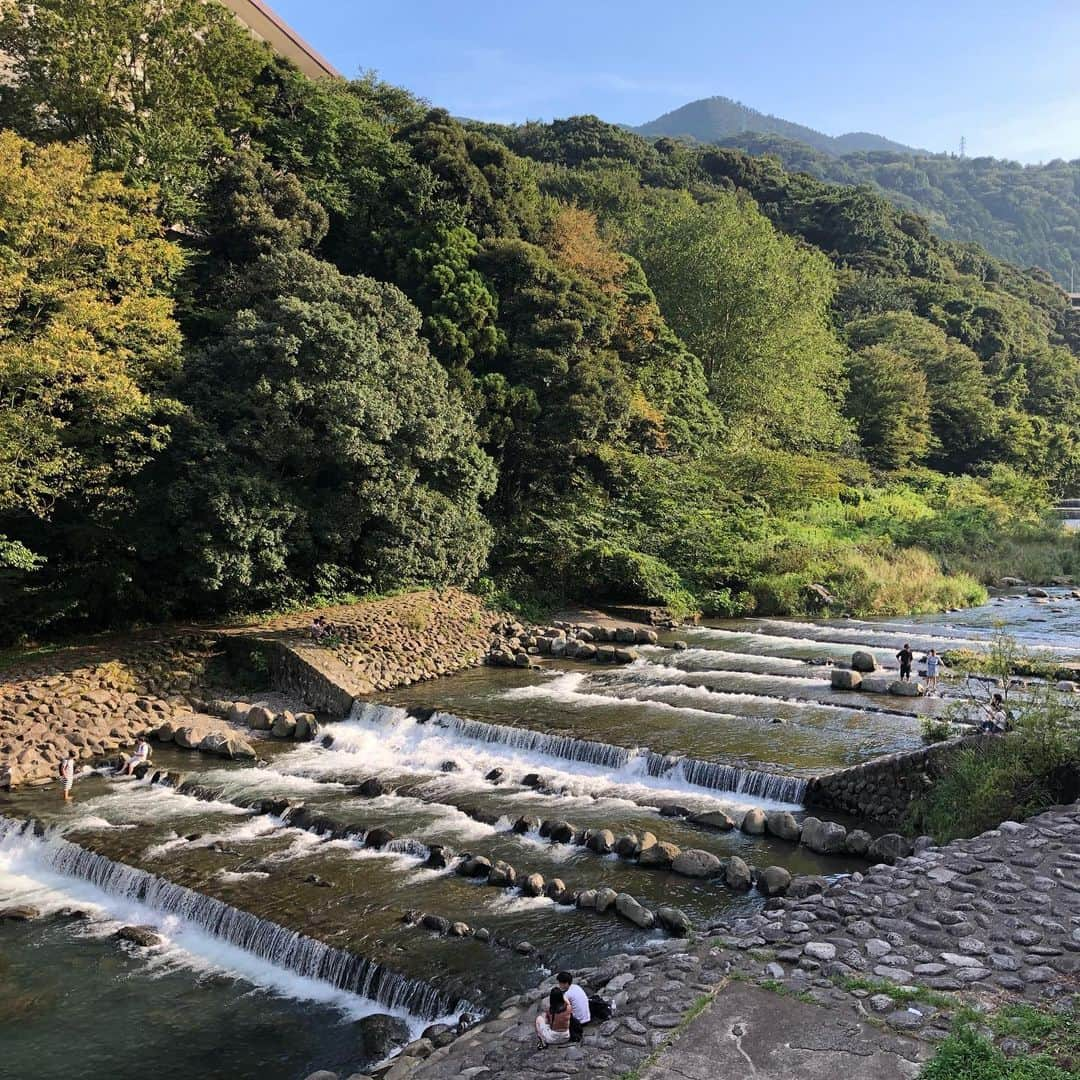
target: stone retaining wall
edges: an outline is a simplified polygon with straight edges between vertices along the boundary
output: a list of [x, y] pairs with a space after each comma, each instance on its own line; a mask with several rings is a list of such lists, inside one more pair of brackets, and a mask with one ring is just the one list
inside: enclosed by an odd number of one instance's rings
[[805, 806], [840, 811], [885, 825], [896, 826], [902, 823], [912, 802], [927, 791], [937, 777], [943, 774], [953, 756], [960, 748], [984, 745], [988, 741], [1002, 736], [988, 735], [972, 735], [945, 741], [914, 751], [889, 755], [813, 779], [808, 786], [805, 798]]

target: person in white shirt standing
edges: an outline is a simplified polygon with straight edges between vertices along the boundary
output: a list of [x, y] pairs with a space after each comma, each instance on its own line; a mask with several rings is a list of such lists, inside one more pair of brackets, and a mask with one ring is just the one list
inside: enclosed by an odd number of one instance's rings
[[59, 774], [62, 785], [63, 797], [64, 801], [70, 801], [72, 788], [75, 776], [75, 760], [74, 755], [70, 755], [62, 761], [59, 768]]
[[557, 983], [571, 1009], [570, 1032], [570, 1038], [574, 1041], [580, 1040], [583, 1027], [591, 1022], [591, 1014], [588, 996], [582, 988], [573, 982], [572, 973], [565, 971], [560, 971], [556, 977]]

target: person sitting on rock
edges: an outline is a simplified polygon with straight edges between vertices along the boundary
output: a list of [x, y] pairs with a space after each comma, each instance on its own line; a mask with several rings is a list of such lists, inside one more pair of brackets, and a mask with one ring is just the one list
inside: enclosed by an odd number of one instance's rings
[[571, 1009], [562, 991], [558, 988], [553, 988], [549, 996], [548, 1007], [535, 1018], [535, 1025], [540, 1049], [553, 1045], [568, 1043], [570, 1039]]
[[557, 985], [565, 997], [571, 1010], [570, 1033], [574, 1041], [579, 1041], [582, 1036], [583, 1027], [589, 1024], [592, 1019], [590, 1001], [584, 989], [579, 985], [574, 983], [572, 975], [569, 971], [560, 971], [556, 977]]
[[312, 622], [309, 629], [312, 637], [317, 642], [323, 639], [329, 631], [326, 621], [321, 615], [315, 617]]
[[1001, 693], [994, 693], [991, 701], [985, 708], [985, 715], [979, 725], [981, 732], [985, 733], [1002, 734], [1009, 730], [1010, 726], [1009, 715]]
[[149, 762], [151, 751], [149, 743], [144, 739], [140, 738], [137, 743], [133, 754], [125, 758], [124, 763], [119, 771], [120, 775], [131, 775], [139, 765]]

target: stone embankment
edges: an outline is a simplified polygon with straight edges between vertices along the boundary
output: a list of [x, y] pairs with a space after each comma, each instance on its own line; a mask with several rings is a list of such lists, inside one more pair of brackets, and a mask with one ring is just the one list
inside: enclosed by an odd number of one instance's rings
[[[732, 1039], [730, 1024], [722, 1024], [724, 998], [748, 982], [820, 1007], [821, 1023], [853, 1027], [868, 1020], [905, 1035], [907, 1050], [890, 1050], [910, 1063], [925, 1060], [961, 1008], [992, 1009], [1010, 999], [1051, 1002], [1076, 994], [1080, 972], [1080, 803], [1047, 812], [1022, 824], [1008, 822], [988, 833], [842, 878], [814, 896], [770, 900], [770, 910], [733, 922], [722, 937], [709, 940], [649, 942], [639, 953], [610, 957], [597, 967], [575, 973], [581, 985], [617, 1006], [613, 1019], [587, 1028], [583, 1042], [537, 1051], [533, 1021], [551, 983], [506, 1000], [499, 1014], [449, 1042], [447, 1031], [431, 1029], [375, 1074], [385, 1080], [537, 1080], [555, 1077], [613, 1080], [656, 1060], [655, 1076], [671, 1075], [664, 1067], [689, 1009], [713, 1003], [694, 1023], [697, 1040], [720, 1047]], [[765, 998], [759, 1014], [742, 1016], [744, 1028], [768, 1028], [784, 1000]], [[885, 1075], [880, 1059], [862, 1066], [856, 1055], [846, 1075], [857, 1080]], [[914, 1076], [917, 1067], [887, 1074]]]

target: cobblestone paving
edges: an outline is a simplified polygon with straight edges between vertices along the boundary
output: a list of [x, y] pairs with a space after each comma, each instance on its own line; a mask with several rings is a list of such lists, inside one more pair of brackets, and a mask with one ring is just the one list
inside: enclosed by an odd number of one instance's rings
[[[1054, 809], [1024, 823], [1006, 822], [999, 829], [844, 878], [816, 896], [773, 900], [768, 911], [732, 923], [721, 935], [695, 941], [649, 942], [639, 954], [613, 957], [578, 977], [585, 987], [617, 1004], [616, 1017], [589, 1030], [582, 1043], [538, 1052], [532, 1021], [550, 983], [506, 1001], [502, 1013], [437, 1050], [428, 1039], [414, 1044], [384, 1073], [387, 1078], [506, 1080], [571, 1077], [616, 1078], [658, 1056], [662, 1066], [665, 1047], [677, 1034], [689, 1009], [702, 1005], [734, 981], [749, 981], [931, 1044], [946, 1035], [952, 1014], [962, 1005], [988, 1009], [1006, 1000], [1050, 1001], [1080, 991], [1080, 803]], [[708, 1011], [695, 1026], [695, 1037], [710, 1023]]]

